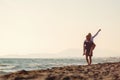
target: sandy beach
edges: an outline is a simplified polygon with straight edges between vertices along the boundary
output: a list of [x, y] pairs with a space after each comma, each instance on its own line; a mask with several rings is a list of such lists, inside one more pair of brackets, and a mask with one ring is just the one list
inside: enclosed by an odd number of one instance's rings
[[120, 62], [115, 62], [117, 63], [101, 63], [89, 65], [75, 65], [60, 67], [53, 67], [52, 69], [40, 70], [27, 71], [23, 70], [13, 73], [8, 74], [6, 75], [2, 75], [0, 76], [0, 80], [120, 80]]

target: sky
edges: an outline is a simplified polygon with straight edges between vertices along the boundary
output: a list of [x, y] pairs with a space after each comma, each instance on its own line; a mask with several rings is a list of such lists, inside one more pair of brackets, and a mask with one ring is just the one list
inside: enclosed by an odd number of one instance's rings
[[85, 36], [90, 32], [91, 32], [93, 36], [100, 28], [102, 30], [99, 34], [94, 40], [96, 47], [94, 51], [94, 57], [109, 57], [120, 56], [120, 0], [0, 0], [0, 58], [7, 58], [16, 57], [21, 58], [25, 57], [30, 58], [39, 57], [37, 58], [52, 57], [82, 57], [83, 51], [83, 43], [85, 39]]

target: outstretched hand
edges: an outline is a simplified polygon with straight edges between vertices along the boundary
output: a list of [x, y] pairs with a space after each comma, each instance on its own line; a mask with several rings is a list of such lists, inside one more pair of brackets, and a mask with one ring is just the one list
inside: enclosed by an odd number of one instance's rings
[[102, 29], [99, 29], [99, 33], [101, 30]]

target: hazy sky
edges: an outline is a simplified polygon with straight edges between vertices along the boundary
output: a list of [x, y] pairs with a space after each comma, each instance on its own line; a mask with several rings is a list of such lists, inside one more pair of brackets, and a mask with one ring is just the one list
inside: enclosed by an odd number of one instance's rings
[[[46, 54], [55, 54], [63, 56], [71, 56], [75, 57], [74, 52], [72, 53], [74, 54], [65, 54], [65, 51], [69, 50], [73, 51], [78, 50], [79, 54], [76, 55], [78, 56], [82, 56], [82, 52], [83, 50], [82, 48], [83, 42], [87, 33], [91, 32], [92, 34], [96, 33], [99, 28], [103, 29], [102, 30], [98, 36], [94, 39], [94, 41], [97, 45], [94, 52], [96, 57], [97, 56], [120, 56], [120, 0], [0, 0], [0, 57], [19, 57], [19, 55], [24, 57], [26, 56], [27, 57], [31, 56], [32, 57], [36, 57], [34, 56], [40, 57], [44, 56], [48, 57], [51, 56]], [[36, 55], [33, 54], [38, 54]]]

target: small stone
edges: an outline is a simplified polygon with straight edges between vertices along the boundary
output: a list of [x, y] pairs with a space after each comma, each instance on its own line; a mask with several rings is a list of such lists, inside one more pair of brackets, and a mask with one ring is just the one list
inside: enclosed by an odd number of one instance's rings
[[70, 78], [71, 77], [67, 76], [62, 79], [64, 80], [70, 80]]
[[114, 70], [114, 67], [109, 68], [112, 70]]

